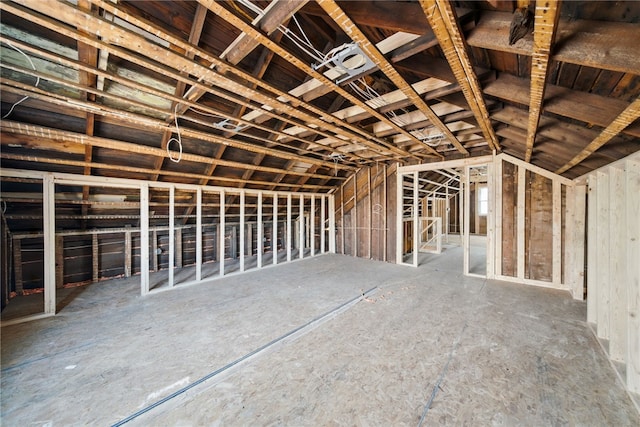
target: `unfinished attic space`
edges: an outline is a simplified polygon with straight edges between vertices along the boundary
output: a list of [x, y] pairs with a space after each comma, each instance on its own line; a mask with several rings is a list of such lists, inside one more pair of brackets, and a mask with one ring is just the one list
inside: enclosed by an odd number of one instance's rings
[[0, 5], [0, 174], [1, 424], [8, 426], [126, 425], [337, 426], [529, 425], [640, 426], [640, 1], [519, 1], [151, 0], [1, 0]]

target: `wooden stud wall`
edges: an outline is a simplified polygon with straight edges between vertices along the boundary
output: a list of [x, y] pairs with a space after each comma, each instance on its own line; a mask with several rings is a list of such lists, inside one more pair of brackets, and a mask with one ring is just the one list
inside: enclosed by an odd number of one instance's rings
[[[640, 393], [640, 211], [640, 153], [635, 154], [591, 173], [586, 178], [588, 189], [587, 240], [587, 319], [593, 326], [594, 331], [602, 341], [610, 359], [624, 365], [621, 375], [628, 389], [635, 393]], [[582, 199], [577, 191], [575, 201]], [[578, 178], [580, 184], [585, 178]]]
[[360, 169], [348, 179], [335, 192], [335, 210], [338, 253], [383, 261], [395, 261], [395, 208], [396, 204], [395, 187], [395, 173], [397, 166], [377, 165]]

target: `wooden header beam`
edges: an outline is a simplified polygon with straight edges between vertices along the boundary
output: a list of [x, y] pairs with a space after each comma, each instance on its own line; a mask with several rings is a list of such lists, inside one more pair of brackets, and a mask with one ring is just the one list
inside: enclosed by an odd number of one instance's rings
[[423, 10], [435, 34], [468, 103], [476, 118], [485, 138], [492, 149], [500, 151], [498, 139], [493, 129], [480, 85], [468, 55], [462, 33], [457, 23], [455, 13], [449, 2], [430, 0], [420, 0]]

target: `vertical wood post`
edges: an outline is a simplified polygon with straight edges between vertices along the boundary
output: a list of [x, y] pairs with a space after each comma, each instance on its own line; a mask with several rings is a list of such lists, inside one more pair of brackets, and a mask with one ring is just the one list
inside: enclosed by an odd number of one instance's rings
[[98, 235], [94, 233], [92, 236], [92, 282], [97, 282], [99, 278], [99, 246]]
[[565, 231], [566, 235], [565, 254], [565, 282], [571, 290], [574, 299], [580, 300], [584, 300], [584, 257], [585, 251], [586, 189], [585, 185], [567, 186], [567, 208], [566, 221], [567, 227]]
[[277, 193], [274, 193], [273, 198], [273, 204], [272, 208], [273, 212], [272, 214], [273, 218], [272, 223], [271, 250], [272, 248], [272, 261], [273, 265], [276, 265], [278, 261], [278, 238], [277, 234], [278, 230], [278, 197]]
[[517, 175], [518, 184], [517, 191], [517, 230], [516, 234], [517, 240], [517, 278], [524, 279], [525, 275], [525, 209], [526, 169], [518, 164]]
[[[124, 236], [124, 271], [125, 277], [131, 277], [131, 270], [132, 248], [132, 240], [131, 231], [125, 231]], [[129, 224], [126, 228], [130, 228]]]
[[152, 232], [152, 246], [153, 268], [153, 272], [157, 272], [159, 268], [158, 257], [159, 257], [158, 252], [158, 239], [157, 230], [154, 228]]
[[373, 207], [371, 187], [372, 186], [371, 179], [371, 167], [367, 168], [368, 179], [367, 183], [368, 207], [368, 212], [367, 214], [368, 218], [368, 222], [367, 226], [368, 230], [368, 245], [367, 243], [368, 251], [368, 258], [371, 259], [372, 257], [372, 234], [373, 230], [372, 220], [373, 212], [372, 214]]
[[383, 207], [382, 211], [383, 231], [383, 261], [387, 262], [387, 239], [388, 235], [387, 230], [387, 172], [386, 163], [383, 166]]
[[502, 199], [503, 193], [503, 188], [502, 184], [503, 176], [503, 160], [498, 158], [496, 161], [495, 176], [495, 200], [494, 207], [495, 205], [494, 213], [495, 219], [494, 223], [495, 227], [495, 239], [494, 252], [495, 256], [494, 269], [494, 274], [498, 276], [502, 275], [502, 251], [503, 219], [502, 221], [503, 205]]
[[225, 221], [226, 210], [225, 205], [226, 200], [225, 191], [221, 189], [220, 194], [220, 205], [219, 220], [220, 220], [218, 237], [219, 253], [219, 275], [224, 277], [225, 257], [225, 242], [226, 238]]
[[305, 243], [305, 226], [304, 203], [304, 196], [301, 194], [299, 197], [299, 259], [303, 259], [304, 255]]
[[552, 182], [552, 283], [556, 286], [560, 286], [562, 283], [562, 206], [561, 183], [557, 180], [553, 179]]
[[309, 225], [310, 243], [310, 256], [315, 256], [315, 225], [316, 221], [315, 204], [315, 196], [311, 194], [310, 199], [310, 212], [309, 217], [310, 221]]
[[353, 189], [354, 193], [353, 197], [354, 199], [354, 203], [352, 217], [353, 239], [353, 256], [358, 257], [358, 224], [357, 205], [358, 201], [357, 194], [357, 186], [358, 172], [357, 170], [353, 177]]
[[325, 207], [326, 201], [326, 196], [322, 195], [324, 196], [320, 196], [320, 224], [319, 222], [320, 230], [320, 251], [323, 255], [326, 251], [326, 223], [325, 219], [326, 213]]
[[168, 287], [174, 287], [174, 276], [175, 254], [175, 186], [171, 185], [169, 189], [169, 242], [168, 277]]
[[[628, 317], [627, 310], [627, 280], [626, 275], [627, 271], [626, 248], [627, 235], [626, 218], [626, 197], [633, 197], [625, 194], [625, 171], [617, 167], [609, 167], [610, 186], [609, 191], [610, 198], [609, 215], [610, 263], [610, 327], [609, 356], [613, 361], [624, 362], [627, 355], [627, 321]], [[635, 331], [640, 335], [640, 329]]]
[[239, 255], [240, 257], [239, 264], [240, 272], [245, 271], [245, 250], [246, 252], [245, 243], [245, 227], [246, 229], [245, 220], [245, 192], [241, 190], [240, 195], [240, 235], [239, 244], [240, 242]]
[[16, 292], [18, 295], [22, 295], [24, 290], [23, 285], [23, 276], [22, 259], [21, 238], [13, 238], [13, 255], [14, 269]]
[[56, 284], [56, 288], [62, 288], [64, 284], [64, 236], [55, 236], [55, 254]]
[[286, 228], [287, 226], [286, 235], [286, 244], [287, 262], [291, 262], [292, 251], [291, 253], [292, 247], [292, 217], [291, 219], [292, 213], [292, 195], [290, 192], [287, 196], [287, 209]]
[[328, 209], [329, 221], [329, 231], [328, 229], [329, 237], [329, 253], [336, 253], [336, 232], [335, 209], [335, 195], [331, 194], [328, 199], [329, 205]]
[[[149, 227], [149, 191], [148, 184], [142, 183], [140, 189], [140, 253], [141, 289], [141, 295], [145, 295], [149, 293]], [[153, 257], [157, 261], [153, 264], [155, 269], [158, 260], [155, 255], [155, 244], [154, 246], [154, 253]], [[155, 237], [156, 237], [154, 232], [154, 242], [156, 241]]]
[[202, 262], [203, 250], [202, 239], [203, 235], [202, 228], [202, 189], [197, 187], [196, 194], [196, 281], [202, 281]]
[[413, 174], [413, 266], [418, 268], [419, 238], [419, 223], [420, 219], [419, 204], [419, 172], [415, 171]]
[[263, 193], [259, 191], [257, 198], [257, 239], [256, 237], [257, 245], [257, 268], [262, 268], [262, 258], [264, 250], [264, 240], [263, 217]]
[[55, 229], [55, 185], [52, 174], [47, 174], [43, 179], [43, 223], [44, 245], [44, 313], [54, 315], [56, 311], [56, 288]]

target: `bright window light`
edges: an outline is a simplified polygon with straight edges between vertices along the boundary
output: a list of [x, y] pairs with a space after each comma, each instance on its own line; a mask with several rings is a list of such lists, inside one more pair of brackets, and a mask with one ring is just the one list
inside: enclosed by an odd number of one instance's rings
[[481, 216], [486, 216], [488, 213], [488, 188], [485, 186], [478, 188], [478, 214]]

